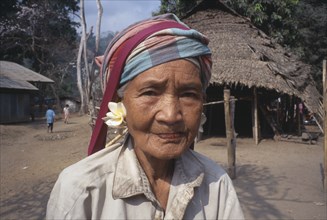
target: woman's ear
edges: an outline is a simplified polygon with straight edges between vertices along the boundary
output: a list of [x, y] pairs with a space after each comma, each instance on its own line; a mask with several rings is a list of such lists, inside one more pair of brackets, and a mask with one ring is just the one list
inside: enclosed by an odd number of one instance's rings
[[112, 102], [116, 102], [116, 103], [120, 102], [121, 98], [118, 98], [120, 97], [116, 94], [118, 93], [116, 92], [113, 97], [112, 100]]

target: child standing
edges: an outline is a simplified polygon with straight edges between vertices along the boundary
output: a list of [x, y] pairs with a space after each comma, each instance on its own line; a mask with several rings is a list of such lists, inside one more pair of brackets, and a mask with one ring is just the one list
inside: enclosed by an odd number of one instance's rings
[[68, 124], [69, 112], [69, 106], [67, 103], [63, 109], [64, 119], [64, 123]]

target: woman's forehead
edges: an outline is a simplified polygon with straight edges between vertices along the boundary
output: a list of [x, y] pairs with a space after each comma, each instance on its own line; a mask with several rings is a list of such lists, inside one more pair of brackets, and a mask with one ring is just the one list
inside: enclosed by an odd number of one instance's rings
[[180, 83], [186, 82], [184, 83], [195, 82], [201, 84], [200, 75], [200, 70], [196, 65], [189, 61], [180, 59], [182, 60], [177, 60], [165, 63], [154, 67], [145, 71], [135, 78], [132, 82], [134, 81], [139, 84], [146, 84], [151, 82], [156, 83], [163, 83], [169, 80], [173, 80]]

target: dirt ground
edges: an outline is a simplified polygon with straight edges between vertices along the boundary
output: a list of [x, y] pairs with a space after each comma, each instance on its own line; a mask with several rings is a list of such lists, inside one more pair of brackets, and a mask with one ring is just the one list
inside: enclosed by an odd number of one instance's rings
[[[313, 145], [290, 142], [278, 142], [271, 140], [263, 140], [257, 147], [251, 139], [244, 139], [238, 138], [237, 143], [237, 178], [233, 181], [239, 197], [246, 219], [260, 219], [264, 220], [281, 219], [326, 219], [326, 195], [323, 188], [322, 166], [323, 158], [323, 149], [322, 138], [317, 144]], [[91, 132], [87, 116], [80, 117], [75, 115], [71, 119], [69, 124], [64, 124], [62, 120], [55, 122], [54, 133], [47, 133], [45, 120], [37, 120], [33, 122], [10, 125], [0, 125], [0, 157], [1, 161], [0, 210], [0, 219], [44, 219], [48, 197], [60, 171], [67, 166], [76, 162], [86, 156], [87, 148]], [[227, 163], [227, 153], [224, 138], [210, 138], [199, 142], [194, 149], [208, 156], [224, 167]]]

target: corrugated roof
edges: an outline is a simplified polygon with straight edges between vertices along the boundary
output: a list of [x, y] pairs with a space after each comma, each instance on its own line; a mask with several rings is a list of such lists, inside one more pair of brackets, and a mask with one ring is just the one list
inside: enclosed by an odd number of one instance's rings
[[54, 81], [42, 75], [31, 70], [16, 63], [7, 61], [0, 61], [0, 88], [13, 89], [34, 90], [38, 90], [35, 86], [30, 83], [31, 82], [52, 83], [54, 83]]

